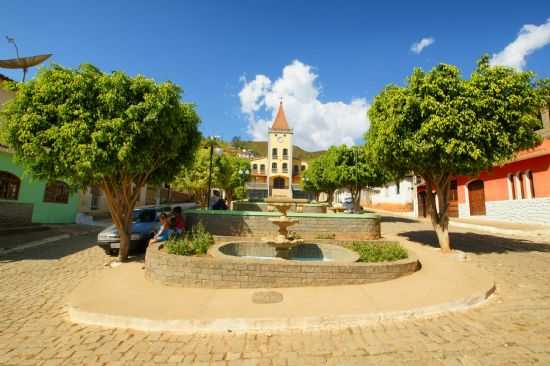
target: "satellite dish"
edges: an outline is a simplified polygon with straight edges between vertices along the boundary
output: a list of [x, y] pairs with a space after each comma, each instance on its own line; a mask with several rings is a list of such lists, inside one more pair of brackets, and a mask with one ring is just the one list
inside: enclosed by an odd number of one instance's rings
[[43, 62], [52, 56], [52, 54], [46, 54], [38, 55], [27, 57], [19, 57], [19, 51], [14, 38], [6, 37], [9, 43], [13, 43], [16, 50], [17, 58], [13, 59], [0, 60], [0, 68], [17, 69], [23, 69], [23, 77], [22, 81], [24, 82], [29, 67], [35, 66]]

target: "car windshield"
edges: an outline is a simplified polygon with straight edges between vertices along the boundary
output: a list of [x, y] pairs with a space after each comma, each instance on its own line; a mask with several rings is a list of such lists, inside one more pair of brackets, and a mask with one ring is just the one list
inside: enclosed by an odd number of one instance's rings
[[137, 210], [132, 212], [132, 222], [136, 223], [147, 222], [153, 222], [155, 219], [155, 211], [151, 210]]

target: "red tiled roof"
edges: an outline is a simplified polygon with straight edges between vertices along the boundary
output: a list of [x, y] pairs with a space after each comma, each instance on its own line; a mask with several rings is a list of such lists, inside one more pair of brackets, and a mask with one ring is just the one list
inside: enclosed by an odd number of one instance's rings
[[279, 109], [271, 129], [284, 130], [288, 130], [290, 129], [284, 112], [283, 107], [282, 101], [281, 100], [279, 107]]

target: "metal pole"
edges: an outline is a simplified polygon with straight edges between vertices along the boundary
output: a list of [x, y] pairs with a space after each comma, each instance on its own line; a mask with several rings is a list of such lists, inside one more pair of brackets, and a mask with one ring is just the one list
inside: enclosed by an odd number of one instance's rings
[[212, 170], [213, 152], [214, 146], [213, 142], [211, 142], [210, 149], [210, 157], [209, 176], [208, 183], [207, 202], [207, 209], [211, 208], [210, 207], [210, 196], [211, 186]]

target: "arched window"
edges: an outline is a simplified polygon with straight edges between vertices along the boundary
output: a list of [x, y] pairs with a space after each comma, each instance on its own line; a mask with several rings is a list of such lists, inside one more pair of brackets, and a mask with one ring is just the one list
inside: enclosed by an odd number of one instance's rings
[[254, 173], [257, 172], [258, 165], [257, 164], [253, 164], [252, 169], [252, 170]]
[[275, 177], [273, 181], [273, 188], [280, 189], [284, 189], [285, 187], [285, 182], [284, 178], [280, 177]]
[[262, 164], [260, 166], [260, 172], [263, 174], [265, 174], [265, 166], [266, 165]]
[[283, 159], [288, 159], [288, 150], [287, 148], [283, 148]]
[[273, 162], [272, 165], [272, 172], [275, 172], [273, 173], [277, 172], [277, 163]]
[[69, 195], [69, 189], [67, 184], [61, 181], [51, 181], [46, 185], [45, 189], [44, 198], [44, 202], [61, 203], [68, 203]]
[[20, 180], [17, 176], [5, 171], [0, 171], [0, 199], [13, 200], [17, 200], [20, 187]]
[[272, 148], [272, 157], [273, 159], [277, 159], [278, 151], [277, 153], [277, 148]]
[[288, 171], [288, 167], [287, 163], [283, 163], [282, 165], [282, 169], [283, 173], [287, 173]]

